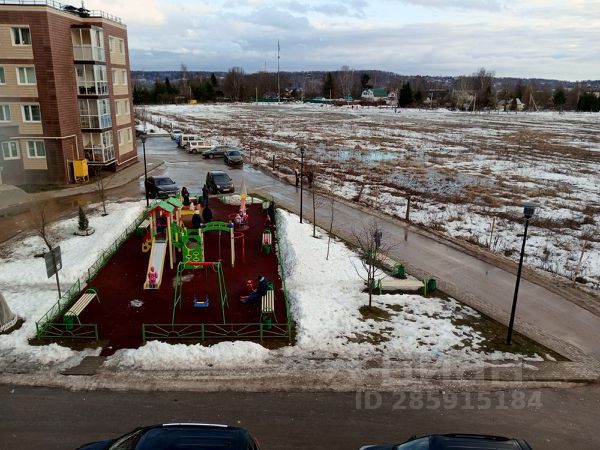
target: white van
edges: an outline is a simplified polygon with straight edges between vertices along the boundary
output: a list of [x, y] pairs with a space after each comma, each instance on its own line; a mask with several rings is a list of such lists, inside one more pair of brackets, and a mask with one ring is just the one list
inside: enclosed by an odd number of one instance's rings
[[179, 147], [182, 148], [186, 148], [187, 150], [187, 146], [188, 142], [193, 141], [197, 141], [201, 140], [200, 136], [191, 134], [182, 134], [180, 138], [177, 141]]

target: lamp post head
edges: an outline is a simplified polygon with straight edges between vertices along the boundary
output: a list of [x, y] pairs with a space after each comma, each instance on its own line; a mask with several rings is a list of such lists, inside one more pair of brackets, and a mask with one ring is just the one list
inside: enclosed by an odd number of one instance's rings
[[141, 135], [140, 133], [140, 138], [143, 144], [145, 144], [147, 137], [148, 136], [144, 133], [142, 133]]
[[523, 203], [524, 210], [523, 211], [524, 216], [527, 220], [531, 219], [535, 212], [535, 209], [540, 206], [538, 203], [529, 201]]

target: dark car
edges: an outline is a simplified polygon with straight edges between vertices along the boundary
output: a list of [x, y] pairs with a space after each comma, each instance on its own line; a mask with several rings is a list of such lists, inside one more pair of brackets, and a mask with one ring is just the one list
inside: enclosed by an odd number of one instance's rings
[[187, 448], [210, 449], [252, 450], [259, 450], [259, 446], [247, 430], [239, 427], [232, 427], [225, 425], [182, 423], [175, 423], [149, 426], [137, 429], [118, 438], [86, 444], [82, 446], [77, 450], [157, 450]]
[[146, 191], [149, 197], [154, 198], [166, 198], [171, 196], [175, 196], [179, 195], [179, 188], [172, 179], [166, 176], [149, 176], [145, 184]]
[[405, 442], [401, 443], [382, 445], [374, 445], [364, 446], [359, 450], [435, 450], [456, 449], [483, 450], [487, 449], [504, 450], [533, 450], [525, 440], [497, 436], [493, 436], [474, 434], [435, 434], [433, 435], [418, 437], [414, 437]]
[[234, 147], [233, 147], [226, 145], [215, 145], [209, 149], [202, 152], [202, 156], [207, 159], [207, 158], [224, 157], [225, 153], [229, 150], [238, 150]]
[[226, 172], [220, 171], [211, 171], [207, 173], [206, 181], [206, 185], [210, 193], [234, 193], [234, 185], [232, 180]]
[[224, 162], [229, 165], [241, 165], [243, 164], [243, 160], [242, 155], [239, 149], [230, 149], [225, 152], [224, 157]]

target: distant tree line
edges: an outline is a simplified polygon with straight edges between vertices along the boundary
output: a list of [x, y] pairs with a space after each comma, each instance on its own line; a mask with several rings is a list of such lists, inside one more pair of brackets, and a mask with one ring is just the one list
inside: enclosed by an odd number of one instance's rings
[[[200, 102], [230, 101], [243, 102], [258, 99], [304, 100], [318, 97], [345, 102], [361, 100], [361, 95], [366, 89], [384, 88], [388, 94], [395, 93], [395, 107], [438, 107], [467, 110], [497, 110], [510, 111], [548, 109], [600, 112], [600, 90], [591, 90], [578, 84], [552, 86], [542, 80], [497, 79], [493, 71], [482, 68], [470, 75], [455, 77], [441, 77], [405, 76], [377, 71], [356, 71], [347, 66], [330, 72], [299, 72], [281, 72], [278, 78], [276, 73], [264, 71], [248, 74], [240, 67], [232, 67], [223, 75], [191, 73], [183, 64], [179, 72], [173, 72], [174, 78], [155, 79], [154, 83], [134, 82], [133, 99], [135, 104], [159, 104], [187, 102], [193, 100]], [[382, 99], [378, 102], [390, 104], [390, 99]]]

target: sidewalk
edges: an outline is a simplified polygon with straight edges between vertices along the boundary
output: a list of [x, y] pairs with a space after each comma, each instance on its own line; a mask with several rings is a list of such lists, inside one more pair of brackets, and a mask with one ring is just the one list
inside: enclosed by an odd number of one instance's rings
[[[97, 191], [96, 182], [91, 178], [89, 182], [73, 185], [61, 186], [56, 189], [52, 190], [34, 193], [28, 193], [24, 191], [16, 186], [8, 185], [0, 185], [0, 212], [11, 207], [20, 206], [29, 203], [41, 201], [52, 198], [67, 197]], [[116, 173], [105, 173], [105, 186], [107, 191], [117, 187], [123, 186], [144, 176], [144, 168], [143, 159], [138, 162]], [[149, 173], [162, 165], [164, 161], [158, 158], [147, 157], [147, 172]]]

